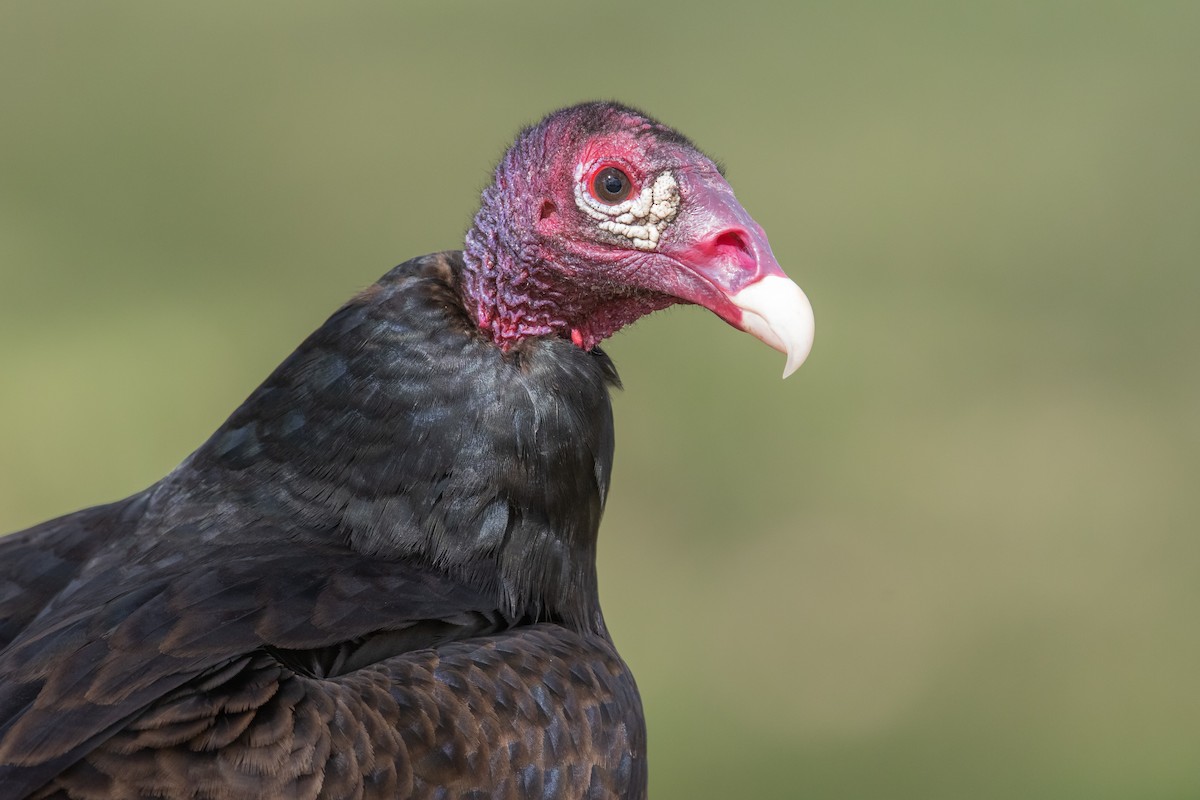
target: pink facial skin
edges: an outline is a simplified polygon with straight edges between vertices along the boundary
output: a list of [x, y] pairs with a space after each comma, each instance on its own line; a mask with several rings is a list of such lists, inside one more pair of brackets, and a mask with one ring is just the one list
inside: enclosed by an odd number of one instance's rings
[[[504, 350], [529, 335], [561, 335], [586, 350], [641, 316], [675, 303], [693, 303], [709, 309], [730, 324], [788, 354], [787, 374], [799, 366], [811, 347], [813, 322], [809, 302], [778, 265], [762, 229], [744, 210], [714, 163], [678, 134], [630, 110], [602, 103], [562, 111], [523, 133], [501, 163], [467, 240], [467, 293], [477, 309], [477, 322]], [[631, 182], [629, 197], [635, 199], [662, 177], [672, 187], [671, 214], [657, 223], [656, 240], [637, 243], [603, 218], [604, 204], [594, 190], [593, 178], [608, 166], [621, 170]], [[613, 222], [646, 223], [646, 219], [613, 216]], [[580, 206], [578, 192], [593, 202], [592, 211]]]

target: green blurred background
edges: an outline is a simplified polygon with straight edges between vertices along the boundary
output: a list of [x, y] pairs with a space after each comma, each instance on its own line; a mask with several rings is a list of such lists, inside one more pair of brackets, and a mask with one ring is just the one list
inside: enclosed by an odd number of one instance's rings
[[626, 3], [8, 2], [0, 21], [0, 530], [130, 494], [159, 478], [205, 438], [283, 356], [344, 299], [405, 258], [458, 245], [492, 165], [517, 127], [562, 104], [604, 96], [645, 107], [725, 162], [740, 199], [769, 232], [777, 257], [813, 298], [819, 330], [811, 362], [781, 384], [782, 357], [696, 308], [661, 313], [610, 341], [627, 387], [617, 398], [618, 469], [600, 545], [604, 603], [617, 643], [639, 677], [650, 721], [652, 793], [656, 798], [1200, 798], [1200, 314], [1200, 4], [1194, 2]]

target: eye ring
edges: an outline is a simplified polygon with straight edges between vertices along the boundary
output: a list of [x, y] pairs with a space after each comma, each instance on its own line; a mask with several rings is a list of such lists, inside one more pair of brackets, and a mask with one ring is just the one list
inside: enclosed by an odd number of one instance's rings
[[632, 189], [632, 184], [627, 174], [615, 166], [609, 166], [598, 171], [592, 181], [591, 189], [594, 197], [601, 202], [610, 205], [616, 205], [628, 198]]

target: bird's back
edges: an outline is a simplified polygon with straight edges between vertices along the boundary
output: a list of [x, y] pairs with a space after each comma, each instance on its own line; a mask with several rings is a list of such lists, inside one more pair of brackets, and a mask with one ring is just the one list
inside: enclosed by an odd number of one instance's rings
[[269, 652], [253, 652], [228, 660], [160, 698], [31, 797], [38, 798], [130, 797], [409, 798], [624, 798], [645, 794], [645, 737], [637, 691], [630, 674], [606, 638], [575, 633], [559, 625], [539, 624], [418, 649], [335, 677], [318, 678], [292, 671]]

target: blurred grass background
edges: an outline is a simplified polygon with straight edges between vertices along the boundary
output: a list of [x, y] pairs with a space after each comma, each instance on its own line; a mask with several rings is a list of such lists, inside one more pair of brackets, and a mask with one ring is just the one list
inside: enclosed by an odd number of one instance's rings
[[781, 357], [695, 308], [660, 313], [609, 343], [628, 388], [617, 398], [618, 470], [602, 537], [602, 588], [610, 626], [641, 684], [650, 724], [652, 795], [658, 798], [1180, 798], [1200, 796], [1200, 447], [1200, 269], [1200, 4], [1188, 2], [632, 3], [7, 2], [0, 18], [0, 531], [129, 494], [156, 480], [201, 442], [291, 348], [349, 295], [407, 257], [458, 246], [490, 168], [518, 126], [575, 100], [610, 96], [648, 109], [728, 164], [730, 180], [816, 308], [819, 335], [811, 362], [780, 384]]

